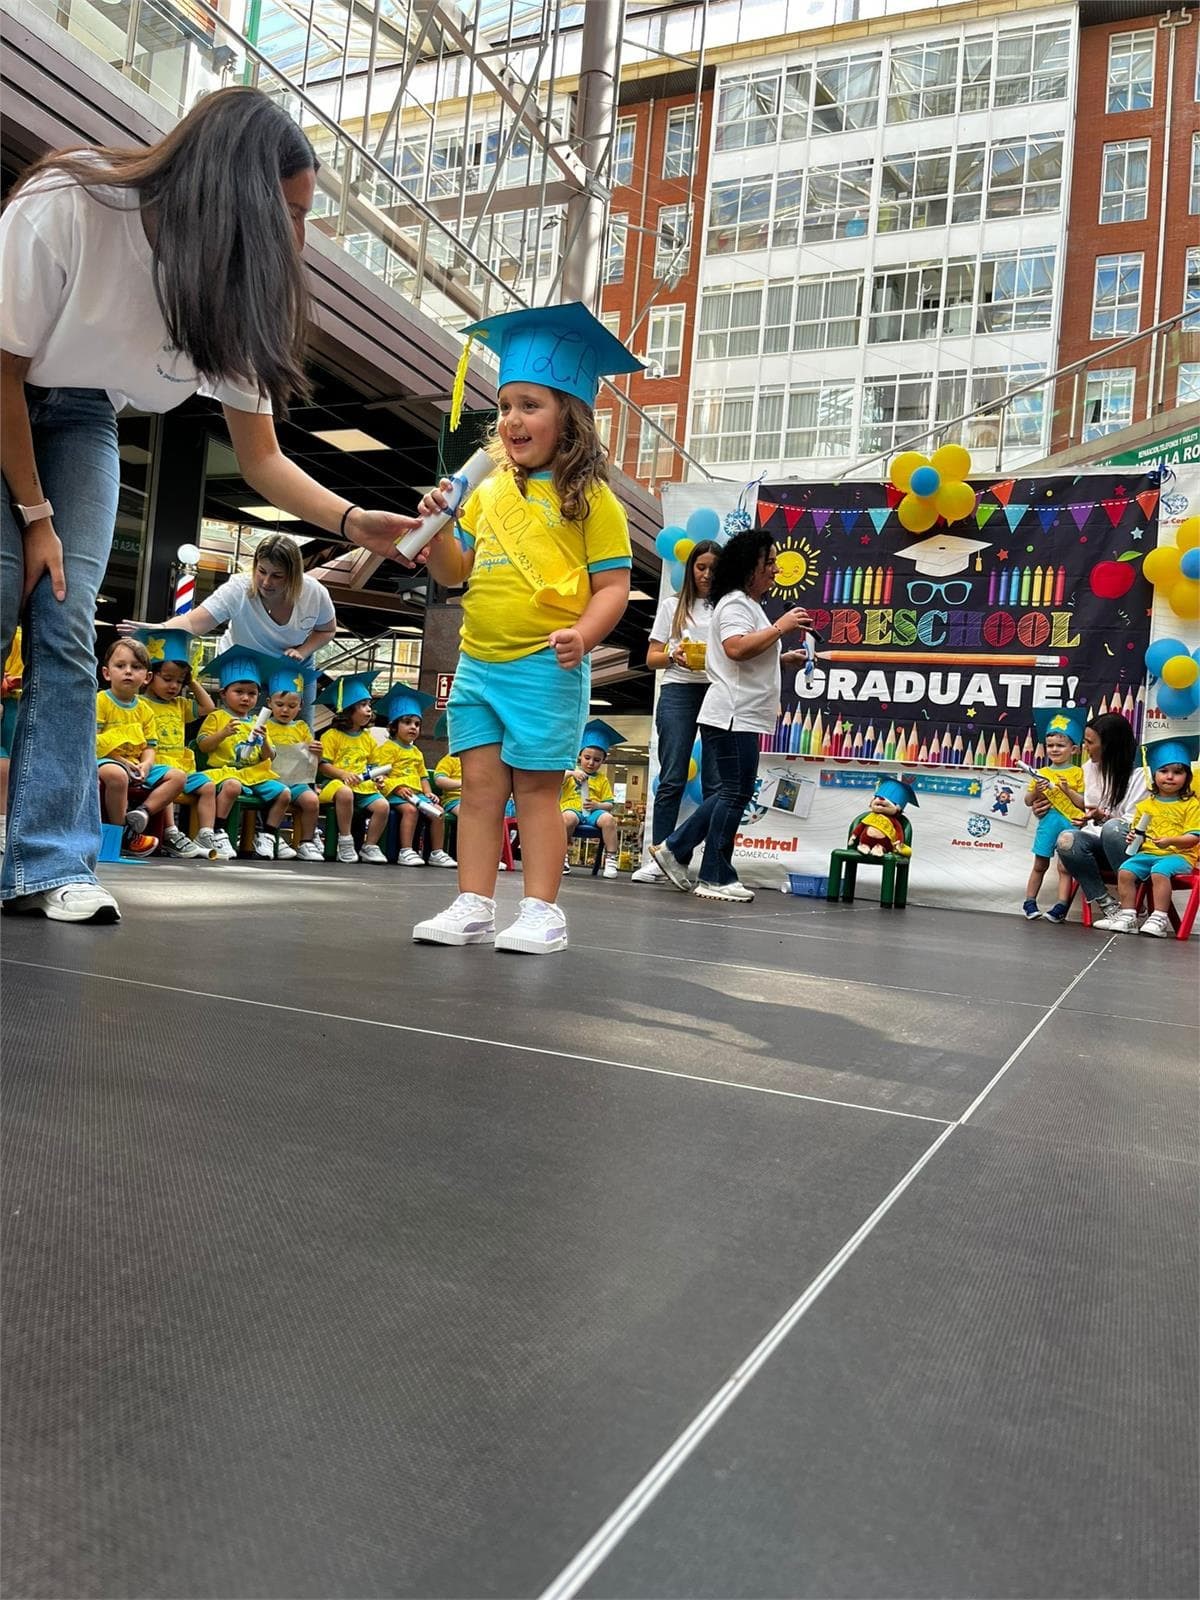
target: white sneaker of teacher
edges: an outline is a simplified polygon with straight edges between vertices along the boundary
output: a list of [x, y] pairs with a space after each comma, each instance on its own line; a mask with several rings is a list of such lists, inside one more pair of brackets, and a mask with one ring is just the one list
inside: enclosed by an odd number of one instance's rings
[[64, 885], [43, 892], [17, 897], [4, 903], [4, 912], [14, 914], [41, 914], [54, 921], [102, 924], [116, 923], [122, 919], [118, 904], [112, 895], [97, 883], [83, 882]]
[[495, 945], [497, 950], [521, 953], [552, 953], [564, 949], [568, 942], [566, 919], [559, 906], [531, 897], [521, 899], [516, 920], [496, 936]]
[[652, 858], [648, 863], [634, 871], [631, 876], [631, 881], [635, 883], [657, 883], [667, 881], [664, 872]]
[[754, 892], [739, 881], [735, 880], [725, 884], [708, 884], [702, 880], [697, 883], [693, 892], [696, 898], [714, 900], [742, 902], [751, 902], [754, 898]]

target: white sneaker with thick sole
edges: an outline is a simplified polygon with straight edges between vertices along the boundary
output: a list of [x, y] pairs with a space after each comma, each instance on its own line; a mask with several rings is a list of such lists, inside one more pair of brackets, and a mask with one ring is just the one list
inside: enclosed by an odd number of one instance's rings
[[433, 850], [429, 856], [428, 865], [445, 869], [457, 869], [457, 861], [444, 850]]
[[738, 880], [725, 884], [709, 884], [699, 880], [693, 891], [694, 897], [702, 899], [739, 902], [751, 902], [754, 898], [754, 893]]
[[260, 832], [255, 835], [253, 850], [255, 857], [262, 859], [275, 859], [275, 839], [268, 833]]
[[552, 953], [565, 948], [568, 942], [566, 919], [559, 906], [531, 897], [520, 900], [517, 918], [509, 927], [496, 935], [495, 946], [497, 950], [521, 953]]
[[1112, 915], [1095, 922], [1091, 925], [1098, 930], [1126, 934], [1135, 934], [1138, 930], [1136, 911], [1129, 909], [1120, 909]]
[[491, 943], [495, 940], [495, 900], [470, 893], [462, 893], [445, 911], [414, 926], [412, 936], [414, 942], [426, 942], [454, 946]]
[[144, 834], [147, 830], [149, 817], [148, 811], [143, 806], [127, 810], [124, 825], [131, 834], [138, 835]]
[[237, 857], [237, 848], [233, 841], [224, 830], [217, 830], [216, 835], [217, 846], [221, 859], [234, 861]]
[[619, 876], [618, 859], [615, 855], [606, 854], [604, 860], [602, 871], [602, 876], [607, 879], [615, 879]]
[[570, 875], [572, 870], [569, 855], [564, 857], [563, 872], [563, 876]]
[[324, 851], [321, 845], [314, 840], [307, 840], [300, 844], [297, 851], [297, 855], [300, 860], [308, 862], [324, 862]]
[[667, 881], [665, 874], [653, 859], [632, 873], [631, 881], [635, 883], [658, 883]]
[[359, 857], [360, 861], [371, 864], [388, 864], [386, 856], [378, 844], [364, 844]]
[[336, 857], [338, 862], [345, 863], [356, 862], [360, 859], [352, 836], [339, 836], [337, 840], [337, 848]]
[[39, 893], [22, 896], [5, 902], [4, 912], [18, 914], [42, 914], [51, 920], [82, 923], [111, 924], [122, 920], [117, 900], [97, 883], [84, 882], [65, 885]]
[[1167, 938], [1173, 936], [1173, 931], [1167, 912], [1154, 911], [1146, 919], [1139, 930], [1140, 934], [1160, 938]]
[[280, 835], [275, 839], [276, 859], [281, 860], [291, 860], [296, 858], [297, 852], [288, 839]]
[[181, 859], [195, 859], [207, 853], [199, 844], [177, 828], [164, 831], [162, 842], [163, 853], [168, 856]]
[[411, 848], [404, 848], [399, 851], [397, 859], [397, 864], [402, 866], [423, 868], [426, 864], [424, 858], [415, 850]]
[[650, 846], [652, 858], [672, 884], [683, 892], [688, 893], [692, 892], [694, 887], [686, 865], [678, 860], [665, 843]]

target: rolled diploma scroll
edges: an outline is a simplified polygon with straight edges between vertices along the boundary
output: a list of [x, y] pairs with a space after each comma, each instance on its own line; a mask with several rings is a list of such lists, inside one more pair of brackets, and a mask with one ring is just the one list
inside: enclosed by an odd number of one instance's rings
[[235, 757], [242, 762], [248, 761], [255, 748], [263, 743], [263, 731], [271, 716], [270, 707], [266, 706], [259, 711], [250, 734], [245, 741], [238, 744], [235, 748]]
[[396, 545], [398, 554], [411, 561], [448, 522], [452, 520], [467, 498], [487, 477], [495, 468], [496, 463], [485, 449], [478, 449], [459, 471], [450, 478], [450, 489], [446, 492], [447, 510], [432, 512], [424, 517], [416, 528], [402, 538]]

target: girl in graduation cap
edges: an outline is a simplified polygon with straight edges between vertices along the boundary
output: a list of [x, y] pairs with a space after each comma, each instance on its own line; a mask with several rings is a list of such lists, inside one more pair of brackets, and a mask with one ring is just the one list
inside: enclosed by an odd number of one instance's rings
[[[566, 921], [557, 902], [563, 867], [564, 835], [559, 803], [563, 771], [574, 767], [590, 699], [589, 652], [609, 634], [627, 605], [632, 555], [624, 511], [607, 483], [607, 465], [592, 411], [601, 375], [639, 370], [640, 364], [581, 304], [510, 313], [474, 325], [466, 331], [495, 345], [499, 355], [498, 415], [490, 447], [497, 469], [467, 500], [453, 523], [437, 535], [428, 553], [429, 572], [446, 588], [468, 584], [463, 606], [461, 651], [448, 708], [451, 753], [461, 758], [463, 782], [457, 842], [461, 894], [447, 910], [413, 928], [414, 940], [454, 945], [494, 942], [498, 949], [529, 953], [557, 952], [567, 944]], [[525, 891], [515, 923], [496, 934], [494, 893], [505, 805], [511, 791], [515, 798], [521, 841]], [[419, 505], [423, 515], [445, 508], [450, 482], [446, 480]], [[451, 419], [456, 423], [465, 371], [465, 349]]]
[[379, 785], [390, 806], [400, 809], [398, 866], [424, 868], [426, 861], [413, 846], [418, 819], [423, 809], [428, 819], [430, 840], [429, 865], [453, 870], [458, 862], [444, 850], [445, 828], [443, 810], [435, 795], [429, 778], [426, 758], [415, 742], [421, 730], [422, 712], [433, 703], [433, 696], [414, 690], [405, 684], [397, 684], [375, 705], [376, 714], [387, 724], [389, 737], [379, 745], [377, 759], [392, 769]]
[[[1151, 774], [1151, 792], [1135, 806], [1126, 840], [1129, 851], [1118, 874], [1120, 908], [1108, 917], [1093, 924], [1097, 929], [1128, 934], [1140, 933], [1164, 939], [1171, 935], [1169, 913], [1172, 897], [1172, 876], [1194, 873], [1200, 863], [1200, 801], [1195, 792], [1193, 765], [1200, 753], [1200, 740], [1193, 736], [1171, 736], [1144, 746], [1145, 767]], [[1138, 929], [1137, 905], [1140, 888], [1148, 881], [1154, 909]]]

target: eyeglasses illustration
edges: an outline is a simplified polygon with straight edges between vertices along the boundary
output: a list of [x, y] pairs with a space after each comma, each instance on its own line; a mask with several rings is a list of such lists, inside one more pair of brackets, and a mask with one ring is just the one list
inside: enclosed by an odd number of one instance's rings
[[918, 605], [924, 605], [939, 597], [948, 605], [958, 605], [964, 603], [971, 593], [972, 583], [968, 580], [953, 580], [943, 583], [937, 583], [919, 579], [907, 581], [907, 593], [910, 601]]

